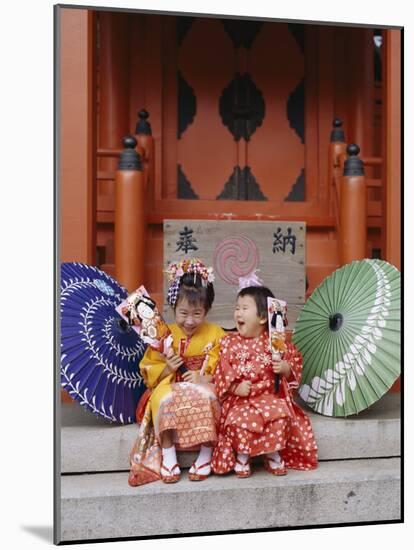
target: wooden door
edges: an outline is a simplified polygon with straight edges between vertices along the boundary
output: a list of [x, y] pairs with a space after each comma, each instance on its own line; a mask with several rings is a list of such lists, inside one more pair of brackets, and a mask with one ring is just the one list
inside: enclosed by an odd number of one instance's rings
[[[294, 204], [290, 212], [311, 213], [318, 198], [318, 175], [317, 171], [318, 139], [317, 110], [315, 106], [315, 75], [311, 72], [316, 66], [311, 60], [315, 45], [312, 41], [314, 28], [282, 23], [196, 18], [176, 18], [174, 24], [171, 20], [164, 25], [164, 58], [164, 106], [163, 135], [162, 198], [208, 201], [246, 201], [271, 202], [274, 213], [283, 213], [290, 202]], [[298, 210], [299, 203], [306, 207]]]

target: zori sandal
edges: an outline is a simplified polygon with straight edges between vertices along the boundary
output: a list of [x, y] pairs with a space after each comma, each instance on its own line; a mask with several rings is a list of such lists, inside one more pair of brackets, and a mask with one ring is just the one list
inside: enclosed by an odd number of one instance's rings
[[[175, 468], [179, 468], [179, 464], [176, 464], [170, 469], [165, 466], [163, 462], [161, 465], [160, 472], [161, 478], [164, 483], [174, 483], [178, 481], [179, 481], [181, 472], [177, 474], [172, 474], [175, 469]], [[169, 475], [164, 475], [161, 470], [165, 470], [168, 474]]]
[[[271, 458], [265, 456], [264, 459], [264, 467], [267, 471], [273, 475], [280, 476], [286, 475], [287, 473], [287, 469], [285, 465], [284, 461], [278, 462]], [[272, 466], [271, 467], [270, 461], [271, 462], [276, 465], [276, 467]]]
[[211, 461], [199, 466], [196, 466], [196, 464], [194, 461], [191, 468], [194, 468], [194, 472], [189, 472], [189, 480], [194, 481], [201, 481], [205, 479], [210, 475], [211, 471], [207, 474], [203, 474], [197, 473], [201, 470], [207, 466], [211, 466]]
[[236, 456], [236, 463], [244, 467], [242, 468], [244, 469], [238, 470], [234, 469], [236, 476], [240, 478], [246, 478], [250, 477], [251, 473], [250, 463], [250, 459], [249, 457], [245, 463], [241, 462]]

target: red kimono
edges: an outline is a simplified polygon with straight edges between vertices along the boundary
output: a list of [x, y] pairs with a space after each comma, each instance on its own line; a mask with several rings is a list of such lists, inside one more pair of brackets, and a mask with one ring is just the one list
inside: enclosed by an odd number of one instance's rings
[[[272, 358], [270, 349], [268, 332], [264, 331], [258, 338], [244, 338], [239, 333], [229, 334], [221, 340], [220, 359], [213, 378], [217, 393], [222, 405], [218, 442], [213, 454], [212, 465], [213, 471], [218, 474], [224, 474], [234, 469], [237, 452], [247, 454], [251, 457], [278, 451], [285, 462], [286, 467], [301, 470], [309, 470], [317, 467], [317, 447], [309, 418], [304, 412], [292, 399], [292, 390], [298, 387], [301, 379], [302, 357], [293, 344], [288, 343], [284, 358], [290, 363], [291, 373], [288, 379], [281, 375], [278, 395], [275, 394], [274, 385], [275, 375], [272, 369]], [[252, 384], [250, 393], [246, 398], [235, 395], [234, 390], [242, 380], [250, 380]]]

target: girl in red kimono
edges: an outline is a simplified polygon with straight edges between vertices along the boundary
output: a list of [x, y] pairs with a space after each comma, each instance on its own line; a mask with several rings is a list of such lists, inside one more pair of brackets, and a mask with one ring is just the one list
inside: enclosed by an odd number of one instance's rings
[[[224, 474], [234, 469], [237, 477], [249, 477], [251, 473], [250, 458], [259, 455], [264, 455], [264, 465], [267, 471], [274, 475], [285, 475], [288, 469], [309, 470], [317, 467], [317, 447], [309, 418], [292, 399], [292, 390], [298, 387], [301, 379], [302, 357], [294, 345], [288, 342], [282, 361], [275, 362], [272, 358], [267, 327], [267, 297], [275, 297], [268, 288], [261, 286], [249, 286], [239, 291], [234, 317], [237, 327], [237, 333], [228, 334], [221, 340], [219, 362], [214, 375], [216, 390], [222, 405], [218, 443], [213, 453], [212, 468], [215, 473]], [[279, 392], [275, 394], [275, 374], [280, 376]]]

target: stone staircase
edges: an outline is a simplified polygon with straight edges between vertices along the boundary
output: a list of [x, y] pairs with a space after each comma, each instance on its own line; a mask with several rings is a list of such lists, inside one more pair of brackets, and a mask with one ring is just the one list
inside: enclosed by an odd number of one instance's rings
[[60, 511], [61, 524], [58, 539], [63, 542], [125, 537], [145, 537], [191, 533], [228, 531], [376, 521], [397, 521], [401, 518], [400, 499], [400, 394], [388, 394], [369, 409], [355, 416], [344, 419], [327, 418], [313, 413], [298, 399], [299, 404], [310, 414], [319, 449], [320, 464], [317, 470], [309, 472], [290, 471], [287, 476], [280, 478], [271, 476], [263, 470], [261, 459], [255, 460], [251, 478], [240, 480], [233, 475], [213, 476], [200, 483], [189, 482], [185, 471], [195, 458], [196, 453], [180, 453], [179, 460], [184, 472], [179, 484], [168, 485], [158, 482], [134, 488], [128, 486], [128, 455], [137, 430], [137, 425], [119, 426], [95, 417], [76, 404], [63, 405], [61, 412], [61, 462]]

